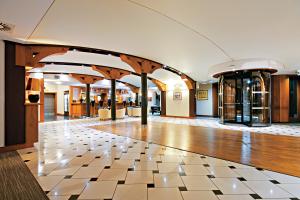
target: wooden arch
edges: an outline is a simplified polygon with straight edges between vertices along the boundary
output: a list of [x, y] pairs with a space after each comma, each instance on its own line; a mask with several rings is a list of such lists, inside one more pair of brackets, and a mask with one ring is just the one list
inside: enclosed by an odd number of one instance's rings
[[135, 72], [139, 74], [143, 73], [147, 73], [151, 74], [152, 73], [156, 70], [162, 68], [162, 64], [157, 63], [152, 61], [140, 58], [133, 56], [126, 55], [122, 54], [121, 56], [120, 54], [120, 59], [124, 62], [126, 63], [133, 68]]
[[101, 66], [97, 66], [93, 65], [92, 68], [93, 70], [98, 72], [102, 74], [106, 79], [113, 79], [118, 80], [127, 75], [129, 75], [132, 73], [130, 72], [129, 71], [120, 69], [107, 67]]
[[51, 55], [58, 54], [62, 54], [66, 53], [69, 49], [68, 47], [52, 46], [29, 46], [19, 45], [20, 44], [16, 45], [16, 65], [21, 66], [39, 67], [43, 67], [44, 65], [38, 62], [40, 61], [44, 58]]
[[70, 74], [69, 75], [79, 81], [80, 83], [85, 84], [92, 84], [97, 83], [95, 82], [105, 79], [102, 77], [89, 75], [77, 74], [72, 73]]

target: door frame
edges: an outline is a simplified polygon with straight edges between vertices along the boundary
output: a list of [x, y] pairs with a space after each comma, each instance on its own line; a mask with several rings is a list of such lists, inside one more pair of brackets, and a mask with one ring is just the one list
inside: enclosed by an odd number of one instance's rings
[[[53, 100], [55, 101], [54, 106], [54, 114], [57, 115], [57, 92], [44, 92], [44, 96], [48, 94], [53, 94], [55, 99]], [[45, 103], [44, 101], [44, 105], [45, 107]]]
[[65, 95], [68, 94], [69, 95], [68, 104], [68, 112], [65, 112], [65, 99], [62, 100], [64, 100], [64, 105], [63, 103], [64, 107], [64, 116], [70, 116], [70, 92], [71, 91], [68, 90], [64, 91], [63, 99], [64, 98], [65, 98]]

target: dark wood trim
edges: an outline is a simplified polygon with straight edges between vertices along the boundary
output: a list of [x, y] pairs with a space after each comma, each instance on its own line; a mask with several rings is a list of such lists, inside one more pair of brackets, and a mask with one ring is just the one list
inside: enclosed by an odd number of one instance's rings
[[218, 117], [218, 83], [213, 83], [212, 86], [212, 114], [214, 117]]
[[148, 95], [147, 78], [147, 73], [142, 73], [141, 76], [141, 91], [142, 95], [141, 102], [141, 108], [142, 114], [141, 119], [142, 117], [141, 122], [144, 125], [148, 124], [147, 123], [148, 107]]
[[112, 120], [116, 120], [116, 81], [117, 80], [113, 79], [111, 81], [111, 118]]
[[161, 91], [161, 116], [167, 115], [166, 114], [166, 91]]
[[25, 105], [24, 107], [25, 99], [25, 66], [21, 67], [17, 67], [15, 62], [16, 60], [16, 47], [14, 43], [9, 42], [5, 42], [5, 146], [20, 144], [24, 144], [26, 140], [25, 137]]
[[90, 117], [90, 102], [91, 104], [90, 97], [90, 84], [86, 84], [86, 116], [89, 117]]

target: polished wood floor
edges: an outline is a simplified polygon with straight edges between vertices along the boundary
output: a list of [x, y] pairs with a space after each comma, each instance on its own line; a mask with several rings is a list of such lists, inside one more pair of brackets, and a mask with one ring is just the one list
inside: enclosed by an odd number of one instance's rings
[[232, 161], [244, 164], [266, 169], [291, 175], [300, 177], [300, 138], [298, 137], [272, 135], [268, 134], [252, 133], [195, 126], [173, 124], [169, 123], [149, 122], [147, 126], [143, 126], [137, 121], [135, 122], [127, 122], [108, 125], [94, 126], [95, 129], [145, 141], [151, 141], [154, 143], [176, 148], [205, 155]]

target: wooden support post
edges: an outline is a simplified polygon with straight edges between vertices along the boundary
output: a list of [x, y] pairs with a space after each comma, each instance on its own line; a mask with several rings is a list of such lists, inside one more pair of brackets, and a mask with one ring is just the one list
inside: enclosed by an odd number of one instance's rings
[[42, 79], [40, 79], [40, 103], [39, 107], [40, 111], [40, 122], [44, 122], [44, 78]]
[[86, 84], [86, 116], [89, 117], [90, 117], [90, 84]]
[[160, 112], [161, 116], [166, 116], [166, 91], [161, 91], [161, 114]]
[[111, 79], [111, 118], [112, 120], [116, 120], [116, 94], [115, 96], [116, 92], [116, 81], [115, 79]]
[[146, 125], [147, 123], [147, 118], [148, 112], [147, 114], [148, 101], [147, 80], [147, 73], [142, 73], [141, 76], [141, 82], [142, 98], [141, 106], [142, 108], [142, 119], [141, 121], [142, 125]]
[[136, 93], [135, 104], [135, 106], [138, 106], [139, 104], [139, 98], [138, 100], [139, 93]]

